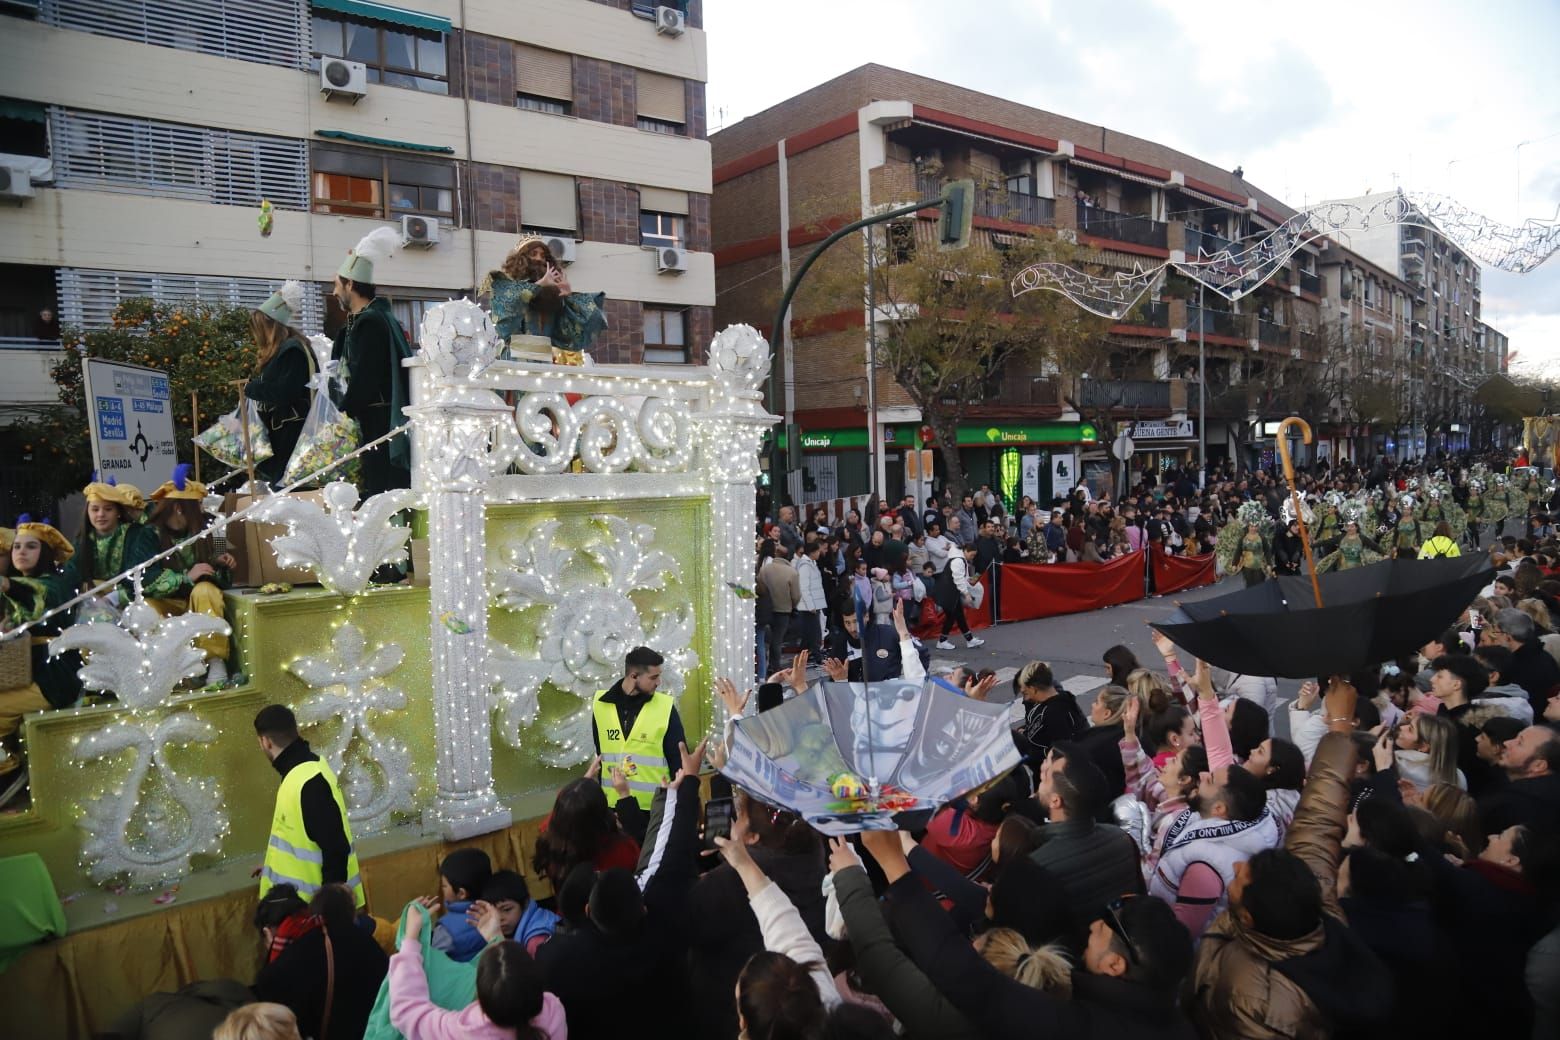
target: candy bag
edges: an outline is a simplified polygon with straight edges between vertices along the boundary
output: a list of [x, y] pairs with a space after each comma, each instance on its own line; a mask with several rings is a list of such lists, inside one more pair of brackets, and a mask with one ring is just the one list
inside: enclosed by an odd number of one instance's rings
[[244, 450], [243, 423], [239, 409], [223, 416], [211, 426], [195, 436], [194, 443], [224, 465], [237, 469], [249, 465], [251, 461], [257, 464], [271, 458], [274, 453], [266, 428], [261, 420], [256, 402], [249, 400], [242, 407], [247, 407], [249, 443], [253, 454], [252, 460], [246, 458]]
[[[282, 479], [283, 485], [290, 485], [351, 453], [361, 445], [361, 434], [358, 422], [344, 414], [332, 401], [329, 389], [333, 376], [328, 369], [311, 378], [310, 385], [314, 391], [313, 401]], [[359, 459], [354, 459], [309, 481], [318, 484], [339, 480], [358, 482], [361, 469]]]

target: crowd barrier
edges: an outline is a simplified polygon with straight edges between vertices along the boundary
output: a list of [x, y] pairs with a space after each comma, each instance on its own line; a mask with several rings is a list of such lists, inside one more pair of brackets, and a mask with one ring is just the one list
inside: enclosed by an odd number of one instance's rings
[[[972, 632], [1001, 622], [1016, 622], [1084, 612], [1141, 600], [1151, 594], [1168, 595], [1214, 583], [1218, 580], [1213, 554], [1179, 558], [1153, 546], [1103, 563], [1035, 564], [993, 564], [980, 578], [985, 594], [981, 607], [965, 610], [966, 620]], [[930, 590], [913, 633], [923, 639], [940, 635], [944, 618]]]

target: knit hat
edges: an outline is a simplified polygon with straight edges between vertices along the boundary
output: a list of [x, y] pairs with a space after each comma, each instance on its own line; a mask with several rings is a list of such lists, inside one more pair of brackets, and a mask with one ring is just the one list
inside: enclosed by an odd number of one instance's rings
[[377, 285], [374, 268], [375, 262], [389, 257], [401, 245], [397, 231], [387, 227], [379, 227], [363, 237], [350, 252], [336, 272], [339, 276], [357, 283]]
[[[56, 562], [62, 564], [70, 559], [74, 552], [74, 548], [66, 537], [49, 522], [48, 518], [38, 522], [32, 521], [30, 515], [25, 513], [18, 516], [15, 535], [27, 534], [36, 537], [53, 550]], [[5, 537], [6, 529], [0, 528], [0, 547], [8, 551], [12, 542]]]
[[285, 326], [292, 324], [295, 316], [301, 311], [303, 302], [303, 288], [300, 282], [293, 280], [286, 280], [282, 286], [257, 308], [259, 312]]
[[89, 502], [94, 500], [112, 503], [139, 510], [145, 508], [145, 499], [140, 490], [132, 484], [119, 484], [111, 474], [106, 481], [92, 481], [81, 492]]
[[188, 478], [192, 468], [190, 464], [182, 463], [175, 466], [172, 479], [164, 483], [151, 493], [149, 497], [152, 501], [173, 500], [186, 500], [201, 501], [207, 494], [206, 484]]

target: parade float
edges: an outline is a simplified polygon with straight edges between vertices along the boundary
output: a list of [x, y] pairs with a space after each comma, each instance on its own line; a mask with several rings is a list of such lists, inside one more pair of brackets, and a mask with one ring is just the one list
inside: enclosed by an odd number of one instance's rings
[[[7, 989], [30, 995], [10, 1011], [19, 1036], [79, 1035], [97, 1030], [144, 995], [211, 977], [252, 978], [260, 960], [253, 929], [254, 872], [266, 846], [277, 779], [254, 738], [253, 715], [270, 702], [292, 706], [305, 736], [340, 775], [372, 908], [393, 908], [437, 886], [436, 864], [453, 842], [483, 846], [499, 865], [528, 869], [537, 826], [558, 788], [591, 760], [590, 697], [619, 678], [626, 650], [646, 644], [665, 655], [662, 689], [675, 695], [689, 734], [716, 732], [724, 721], [713, 679], [751, 673], [754, 648], [748, 565], [760, 438], [775, 418], [761, 406], [770, 348], [752, 327], [736, 325], [713, 337], [704, 366], [566, 366], [505, 359], [488, 314], [469, 301], [452, 301], [428, 312], [410, 368], [413, 489], [359, 501], [351, 484], [327, 481], [318, 495], [263, 497], [217, 525], [270, 521], [269, 554], [316, 583], [284, 591], [228, 590], [225, 604], [241, 686], [193, 693], [179, 684], [204, 666], [191, 642], [216, 620], [198, 616], [164, 619], [133, 603], [117, 624], [99, 621], [66, 629], [89, 659], [87, 685], [115, 699], [27, 717], [24, 734], [31, 770], [31, 809], [0, 819], [0, 858], [30, 851], [42, 857], [67, 917], [65, 937], [31, 948], [6, 969]], [[411, 545], [427, 558], [408, 584], [370, 585], [376, 566], [406, 559]], [[410, 506], [410, 527], [393, 520]]]

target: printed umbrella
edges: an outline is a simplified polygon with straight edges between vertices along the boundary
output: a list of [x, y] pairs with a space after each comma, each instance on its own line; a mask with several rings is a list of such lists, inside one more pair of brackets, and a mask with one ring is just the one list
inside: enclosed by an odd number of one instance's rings
[[1385, 561], [1320, 576], [1322, 607], [1316, 606], [1311, 577], [1282, 576], [1255, 586], [1201, 602], [1181, 603], [1167, 620], [1151, 624], [1183, 649], [1213, 665], [1239, 674], [1293, 678], [1306, 678], [1349, 673], [1414, 652], [1452, 624], [1493, 577], [1493, 568], [1484, 556], [1445, 559]]
[[727, 743], [727, 760], [720, 772], [761, 801], [791, 809], [823, 833], [843, 834], [866, 830], [912, 829], [923, 824], [940, 805], [998, 777], [1019, 764], [1020, 757], [1010, 735], [1006, 705], [977, 701], [922, 680], [892, 680], [868, 683], [817, 683], [803, 694], [759, 715], [736, 720]]

